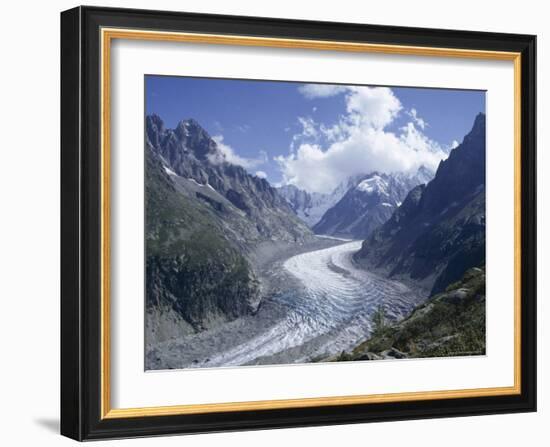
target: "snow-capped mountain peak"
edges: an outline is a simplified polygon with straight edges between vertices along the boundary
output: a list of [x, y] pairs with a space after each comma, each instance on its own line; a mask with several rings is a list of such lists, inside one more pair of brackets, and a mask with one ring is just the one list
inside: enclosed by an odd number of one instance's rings
[[388, 196], [388, 182], [384, 178], [377, 174], [375, 174], [361, 181], [356, 187], [357, 190], [363, 192], [367, 194], [372, 194], [376, 193]]
[[[339, 235], [347, 237], [362, 237], [390, 217], [394, 209], [399, 206], [406, 195], [414, 186], [429, 182], [433, 177], [434, 173], [422, 165], [414, 174], [402, 173], [387, 174], [374, 171], [369, 174], [360, 174], [352, 176], [338, 185], [331, 194], [311, 193], [303, 190], [293, 185], [286, 185], [278, 188], [278, 192], [287, 202], [299, 218], [319, 234]], [[370, 223], [365, 223], [366, 218]]]
[[432, 172], [422, 166], [415, 174], [397, 173], [390, 174], [375, 172], [356, 178], [355, 183], [334, 206], [328, 209], [313, 229], [316, 233], [351, 238], [364, 238], [390, 218], [393, 212], [401, 203], [411, 189], [420, 184], [427, 183], [433, 176]]

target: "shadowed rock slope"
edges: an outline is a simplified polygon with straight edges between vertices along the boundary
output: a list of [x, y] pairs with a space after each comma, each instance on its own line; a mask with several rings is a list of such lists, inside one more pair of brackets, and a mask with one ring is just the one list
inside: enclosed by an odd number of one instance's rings
[[221, 320], [228, 320], [253, 311], [258, 298], [258, 285], [245, 257], [241, 254], [237, 246], [225, 237], [223, 230], [207, 207], [178, 192], [169, 175], [165, 172], [161, 163], [151, 151], [146, 152], [146, 190], [146, 298], [148, 333], [156, 340], [163, 340], [182, 332], [199, 331]]
[[385, 272], [389, 276], [413, 281], [435, 294], [444, 290], [450, 284], [460, 279], [467, 269], [485, 262], [485, 114], [480, 114], [476, 117], [472, 130], [446, 160], [441, 162], [434, 178], [426, 186], [421, 185], [411, 190], [401, 206], [397, 208], [389, 220], [364, 241], [361, 249], [354, 257], [356, 263]]

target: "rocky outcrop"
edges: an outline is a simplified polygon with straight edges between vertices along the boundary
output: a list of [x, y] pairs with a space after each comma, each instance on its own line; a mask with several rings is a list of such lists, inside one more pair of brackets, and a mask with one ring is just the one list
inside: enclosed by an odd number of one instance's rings
[[342, 353], [336, 360], [366, 360], [479, 355], [485, 355], [485, 266], [469, 269], [459, 281], [448, 286], [445, 291], [436, 295], [415, 309], [410, 316], [396, 324], [389, 324], [382, 319], [375, 328], [370, 338], [349, 352]]

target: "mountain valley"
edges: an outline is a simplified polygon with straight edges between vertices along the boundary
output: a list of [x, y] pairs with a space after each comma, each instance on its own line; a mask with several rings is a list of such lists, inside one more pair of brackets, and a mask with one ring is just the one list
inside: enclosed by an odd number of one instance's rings
[[[147, 369], [161, 369], [378, 359], [437, 355], [440, 351], [452, 356], [453, 346], [484, 348], [484, 333], [479, 325], [443, 324], [436, 315], [465, 319], [472, 315], [478, 323], [484, 318], [485, 208], [485, 115], [479, 114], [464, 141], [441, 162], [435, 173], [423, 166], [409, 172], [387, 173], [365, 169], [367, 173], [348, 177], [330, 195], [306, 191], [289, 184], [278, 187], [228, 160], [216, 141], [194, 119], [181, 120], [174, 129], [167, 129], [159, 115], [146, 116], [145, 160], [146, 168], [146, 311], [145, 332]], [[438, 336], [416, 333], [407, 339], [414, 320], [416, 331], [422, 324], [438, 326]], [[457, 308], [454, 295], [467, 297]]]

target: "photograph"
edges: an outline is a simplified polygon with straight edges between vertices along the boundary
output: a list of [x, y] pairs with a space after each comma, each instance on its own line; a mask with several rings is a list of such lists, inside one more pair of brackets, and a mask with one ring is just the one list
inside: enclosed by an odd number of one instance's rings
[[325, 362], [376, 361], [486, 355], [486, 90], [478, 90], [381, 85], [357, 85], [144, 74], [144, 149], [145, 171], [145, 285], [145, 370], [159, 370], [301, 364]]

